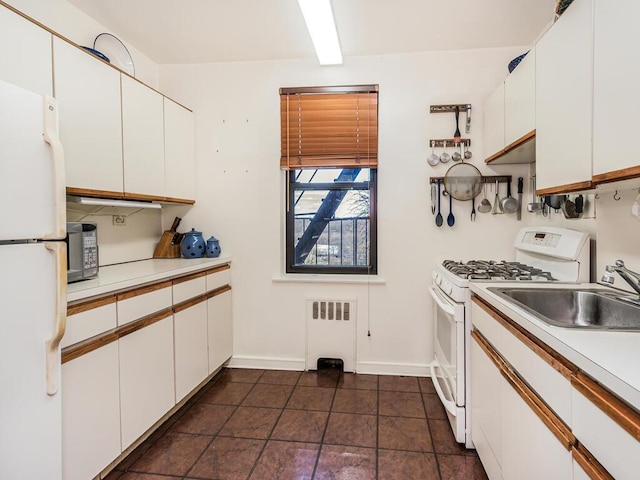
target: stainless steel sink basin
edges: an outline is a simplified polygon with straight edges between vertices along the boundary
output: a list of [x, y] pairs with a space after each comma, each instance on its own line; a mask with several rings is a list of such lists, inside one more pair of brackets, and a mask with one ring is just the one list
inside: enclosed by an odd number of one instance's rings
[[593, 289], [561, 289], [539, 288], [512, 288], [490, 287], [488, 289], [507, 301], [526, 310], [547, 323], [554, 326], [576, 328], [622, 330], [640, 330], [640, 303], [632, 303], [637, 300], [637, 296], [624, 296], [617, 293]]

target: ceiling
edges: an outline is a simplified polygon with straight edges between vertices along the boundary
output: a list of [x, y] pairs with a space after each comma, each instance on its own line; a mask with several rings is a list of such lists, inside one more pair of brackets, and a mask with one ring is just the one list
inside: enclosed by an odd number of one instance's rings
[[[315, 58], [315, 54], [296, 0], [68, 0], [73, 4], [159, 64], [275, 60]], [[428, 51], [530, 45], [552, 20], [555, 0], [331, 0], [344, 57]]]

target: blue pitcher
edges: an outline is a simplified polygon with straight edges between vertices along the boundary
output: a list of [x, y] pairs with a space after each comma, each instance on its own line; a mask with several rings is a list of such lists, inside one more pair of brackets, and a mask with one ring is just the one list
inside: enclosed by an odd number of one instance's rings
[[207, 240], [206, 255], [207, 257], [214, 258], [218, 257], [221, 253], [221, 249], [218, 238], [217, 240], [213, 235]]
[[186, 258], [199, 258], [204, 255], [206, 246], [201, 232], [197, 231], [193, 229], [189, 232], [185, 233], [180, 245], [182, 255]]

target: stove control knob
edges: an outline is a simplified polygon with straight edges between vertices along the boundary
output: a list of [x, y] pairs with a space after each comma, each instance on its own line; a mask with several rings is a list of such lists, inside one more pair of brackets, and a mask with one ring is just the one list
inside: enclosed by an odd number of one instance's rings
[[445, 292], [449, 295], [451, 295], [453, 288], [451, 283], [449, 282], [448, 281], [445, 287]]

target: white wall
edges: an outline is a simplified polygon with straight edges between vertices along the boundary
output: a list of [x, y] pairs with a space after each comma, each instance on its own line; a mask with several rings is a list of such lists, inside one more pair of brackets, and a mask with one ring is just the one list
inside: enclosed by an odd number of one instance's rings
[[132, 57], [136, 72], [136, 78], [154, 88], [158, 87], [158, 65], [131, 45], [122, 37], [117, 32], [107, 29], [101, 24], [85, 14], [76, 7], [65, 0], [5, 0], [5, 2], [28, 16], [46, 26], [52, 30], [79, 45], [91, 47], [96, 36], [104, 32], [110, 33], [118, 37], [127, 47]]
[[[528, 221], [526, 212], [520, 224], [513, 215], [478, 214], [476, 223], [470, 223], [471, 202], [454, 203], [455, 227], [436, 227], [429, 206], [429, 176], [443, 176], [450, 164], [431, 168], [427, 163], [429, 138], [451, 137], [455, 128], [453, 114], [429, 114], [429, 104], [452, 103], [472, 103], [472, 162], [486, 174], [509, 174], [524, 177], [528, 186], [528, 166], [503, 166], [490, 170], [483, 165], [482, 130], [482, 102], [507, 75], [506, 66], [523, 48], [511, 48], [350, 58], [340, 67], [320, 67], [313, 61], [266, 62], [160, 66], [161, 90], [194, 109], [196, 120], [196, 148], [198, 171], [198, 194], [195, 208], [174, 207], [165, 213], [165, 228], [176, 214], [185, 217], [181, 230], [195, 227], [220, 239], [223, 250], [233, 255], [235, 362], [244, 365], [301, 368], [305, 355], [305, 302], [307, 298], [358, 298], [358, 371], [425, 373], [432, 356], [431, 302], [427, 290], [434, 266], [445, 258], [512, 258], [512, 243], [516, 230]], [[386, 281], [382, 285], [284, 282], [275, 281], [283, 272], [284, 175], [279, 169], [279, 87], [379, 83], [379, 189], [378, 222], [379, 276]], [[444, 216], [448, 215], [448, 205], [443, 205]], [[371, 337], [365, 335], [370, 325]]]

